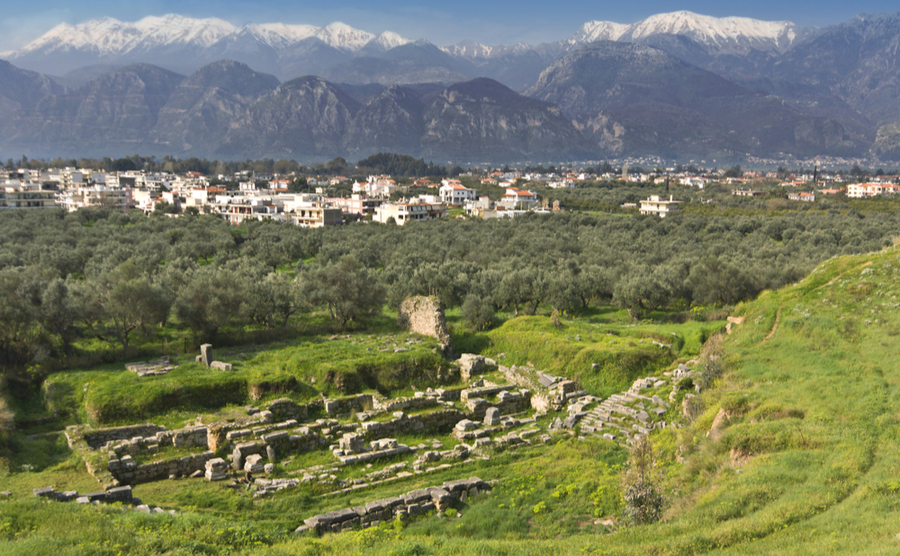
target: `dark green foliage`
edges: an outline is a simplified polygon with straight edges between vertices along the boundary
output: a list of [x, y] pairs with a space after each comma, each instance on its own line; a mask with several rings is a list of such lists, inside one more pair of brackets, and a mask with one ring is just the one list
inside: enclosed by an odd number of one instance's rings
[[126, 351], [131, 333], [139, 329], [143, 330], [165, 322], [171, 305], [171, 299], [165, 290], [139, 269], [131, 258], [111, 271], [105, 272], [96, 278], [90, 278], [80, 285], [75, 297], [81, 311], [81, 317], [93, 334], [102, 340], [105, 334], [117, 339]]
[[627, 310], [634, 319], [640, 320], [669, 302], [675, 293], [678, 281], [678, 277], [674, 269], [662, 266], [654, 268], [644, 265], [638, 265], [617, 281], [613, 296], [616, 303]]
[[351, 256], [346, 256], [335, 262], [323, 266], [315, 265], [304, 268], [299, 277], [302, 296], [313, 306], [326, 305], [332, 319], [341, 327], [346, 326], [349, 321], [362, 319], [379, 312], [384, 303], [384, 289], [377, 281], [372, 273]]
[[427, 163], [422, 159], [416, 159], [408, 155], [389, 153], [377, 153], [359, 161], [356, 166], [361, 169], [369, 170], [373, 173], [386, 174], [394, 176], [413, 177], [430, 176], [435, 177], [448, 176], [447, 168], [434, 165], [433, 161]]
[[[160, 323], [197, 342], [246, 334], [246, 328], [287, 329], [299, 310], [326, 310], [336, 326], [346, 326], [379, 311], [382, 298], [395, 308], [408, 295], [437, 295], [448, 309], [463, 305], [470, 296], [481, 317], [503, 310], [519, 315], [555, 311], [561, 318], [579, 312], [594, 302], [614, 300], [640, 318], [653, 317], [657, 308], [687, 308], [698, 304], [729, 305], [799, 279], [820, 261], [842, 253], [881, 249], [897, 231], [896, 201], [886, 200], [858, 206], [860, 210], [815, 211], [804, 205], [792, 213], [767, 213], [761, 210], [771, 199], [748, 199], [719, 213], [690, 214], [700, 205], [687, 205], [685, 214], [663, 219], [615, 214], [564, 213], [504, 220], [435, 221], [404, 226], [374, 226], [358, 223], [323, 230], [303, 229], [276, 222], [249, 222], [236, 227], [210, 215], [169, 219], [98, 209], [67, 214], [55, 211], [20, 213], [12, 211], [0, 215], [0, 290], [6, 303], [0, 308], [0, 355], [4, 369], [22, 371], [27, 365], [82, 355], [98, 346], [138, 349], [161, 333]], [[562, 192], [564, 205], [576, 199], [610, 206], [647, 196], [642, 186], [598, 186]], [[113, 311], [116, 305], [138, 311], [131, 315]], [[486, 324], [486, 317], [469, 321]], [[174, 309], [163, 315], [167, 303]]]
[[461, 308], [462, 316], [466, 323], [472, 328], [476, 330], [484, 330], [491, 327], [494, 324], [495, 316], [493, 308], [489, 300], [477, 294], [473, 293], [466, 296], [465, 300]]
[[237, 273], [228, 268], [211, 266], [204, 266], [195, 269], [179, 292], [175, 302], [175, 314], [177, 318], [188, 325], [197, 337], [204, 338], [213, 338], [219, 328], [230, 324], [237, 315], [236, 308], [240, 307], [242, 299], [241, 292], [237, 286], [239, 277]]

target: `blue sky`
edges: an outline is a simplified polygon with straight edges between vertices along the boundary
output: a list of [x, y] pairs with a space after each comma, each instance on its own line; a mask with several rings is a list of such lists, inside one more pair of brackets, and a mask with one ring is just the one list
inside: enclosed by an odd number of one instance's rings
[[842, 22], [859, 13], [883, 12], [888, 13], [900, 10], [897, 0], [863, 0], [856, 2], [841, 0], [803, 0], [788, 2], [781, 0], [757, 0], [753, 2], [738, 2], [723, 0], [693, 0], [678, 2], [659, 0], [639, 0], [610, 2], [581, 0], [554, 1], [517, 0], [453, 0], [427, 3], [408, 0], [330, 0], [264, 0], [250, 1], [228, 0], [143, 0], [139, 2], [116, 0], [34, 0], [22, 2], [7, 0], [0, 13], [0, 51], [19, 48], [61, 22], [76, 24], [91, 19], [108, 16], [125, 21], [135, 21], [145, 16], [175, 13], [195, 17], [218, 17], [236, 24], [251, 22], [261, 23], [277, 21], [318, 25], [339, 21], [370, 32], [393, 31], [412, 39], [424, 38], [438, 45], [453, 44], [465, 38], [488, 44], [509, 44], [519, 41], [534, 43], [558, 40], [570, 36], [584, 21], [601, 20], [631, 23], [657, 13], [685, 10], [718, 17], [741, 16], [767, 20], [787, 20], [802, 25], [825, 26]]

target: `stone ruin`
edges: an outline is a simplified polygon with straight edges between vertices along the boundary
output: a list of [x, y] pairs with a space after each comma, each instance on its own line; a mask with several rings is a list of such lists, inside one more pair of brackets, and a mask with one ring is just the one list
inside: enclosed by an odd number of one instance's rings
[[[170, 356], [164, 356], [158, 359], [147, 361], [143, 361], [126, 364], [126, 370], [136, 373], [139, 377], [156, 376], [164, 375], [178, 367], [172, 364]], [[213, 360], [212, 349], [212, 344], [204, 344], [200, 346], [200, 354], [195, 357], [195, 362], [202, 364], [206, 367], [226, 371], [232, 370], [232, 364]]]
[[82, 494], [75, 491], [56, 492], [54, 486], [33, 489], [33, 494], [41, 498], [63, 502], [69, 502], [73, 500], [78, 504], [87, 504], [98, 505], [104, 503], [119, 503], [131, 505], [135, 511], [150, 514], [164, 514], [175, 515], [175, 510], [166, 511], [161, 508], [142, 504], [141, 500], [132, 496], [132, 486], [125, 486], [110, 488], [106, 490]]
[[33, 494], [38, 497], [50, 499], [62, 502], [67, 502], [73, 500], [80, 504], [99, 502], [111, 503], [118, 502], [126, 503], [141, 502], [132, 497], [132, 488], [129, 486], [117, 487], [106, 490], [83, 494], [73, 491], [56, 492], [53, 486], [34, 489]]
[[437, 297], [431, 296], [414, 296], [408, 298], [401, 303], [398, 313], [398, 325], [403, 328], [419, 334], [436, 338], [440, 342], [442, 352], [446, 355], [452, 354], [452, 346], [448, 327], [446, 323], [444, 311]]
[[171, 360], [168, 356], [164, 356], [158, 359], [147, 361], [143, 361], [126, 364], [126, 370], [136, 373], [140, 377], [164, 375], [178, 367], [173, 365]]
[[463, 382], [469, 382], [473, 376], [493, 371], [498, 369], [497, 362], [492, 359], [486, 358], [480, 355], [470, 354], [462, 354], [457, 362], [460, 372], [460, 377]]
[[[225, 481], [248, 470], [254, 474], [253, 497], [313, 482], [332, 494], [344, 493], [416, 475], [456, 467], [489, 457], [489, 450], [533, 444], [532, 436], [545, 444], [553, 433], [586, 436], [599, 436], [624, 444], [632, 444], [636, 438], [668, 425], [662, 420], [670, 405], [655, 395], [644, 395], [642, 391], [670, 383], [653, 377], [637, 380], [628, 391], [605, 400], [588, 395], [577, 382], [538, 371], [530, 367], [506, 367], [480, 355], [464, 354], [457, 364], [468, 385], [415, 392], [413, 397], [388, 399], [376, 393], [298, 403], [288, 399], [275, 400], [259, 407], [247, 407], [245, 416], [203, 425], [197, 424], [173, 431], [150, 424], [94, 430], [80, 425], [66, 434], [85, 453], [89, 471], [106, 487], [180, 477], [204, 477], [210, 481]], [[333, 463], [288, 472], [298, 478], [273, 478], [277, 462], [298, 454], [328, 449], [335, 458]], [[372, 513], [355, 508], [339, 519], [325, 518], [306, 526], [306, 530], [331, 531], [377, 523], [385, 508]], [[437, 439], [407, 446], [397, 441], [400, 437], [448, 434], [459, 443], [447, 450]], [[437, 509], [424, 500], [391, 508], [391, 519]], [[149, 455], [164, 454], [168, 446], [198, 448], [194, 454], [140, 464]], [[536, 418], [553, 410], [564, 412], [547, 427], [540, 425]], [[363, 475], [352, 473], [341, 478], [345, 466], [360, 465], [375, 469]], [[432, 318], [440, 307], [427, 304], [413, 312], [413, 320], [429, 312]], [[213, 356], [210, 344], [203, 345], [198, 361], [209, 364]]]
[[400, 496], [374, 501], [363, 505], [322, 514], [304, 520], [304, 524], [294, 531], [301, 534], [322, 534], [328, 532], [336, 533], [356, 529], [364, 529], [377, 526], [381, 523], [434, 511], [443, 513], [457, 503], [465, 503], [469, 498], [491, 489], [492, 485], [476, 477], [462, 480], [445, 482], [441, 486], [414, 490]]
[[195, 362], [200, 363], [207, 367], [227, 371], [233, 370], [231, 364], [213, 360], [212, 349], [212, 344], [202, 344], [200, 347], [201, 354], [195, 357]]

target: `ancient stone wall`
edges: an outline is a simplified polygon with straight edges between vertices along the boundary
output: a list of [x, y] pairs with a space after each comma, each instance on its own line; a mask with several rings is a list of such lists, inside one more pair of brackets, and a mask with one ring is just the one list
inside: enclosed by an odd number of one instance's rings
[[373, 399], [371, 395], [367, 394], [362, 394], [354, 396], [341, 398], [331, 400], [326, 400], [324, 403], [326, 413], [330, 416], [352, 413], [350, 411], [367, 411], [373, 409]]
[[156, 433], [155, 438], [159, 444], [170, 444], [176, 447], [197, 447], [208, 448], [208, 430], [206, 426], [194, 426], [170, 431], [161, 431]]
[[435, 390], [434, 393], [439, 401], [456, 401], [460, 400], [462, 391], [468, 389], [467, 385], [462, 387], [450, 388], [445, 389], [443, 388]]
[[544, 390], [539, 381], [535, 380], [531, 374], [534, 370], [527, 367], [520, 367], [514, 366], [510, 367], [500, 366], [499, 369], [504, 375], [509, 382], [536, 392], [531, 398], [531, 407], [538, 412], [547, 412], [550, 408], [550, 397], [545, 393], [540, 392]]
[[465, 418], [465, 414], [453, 409], [449, 409], [425, 414], [396, 418], [386, 422], [366, 422], [362, 424], [362, 429], [370, 440], [393, 437], [405, 434], [426, 433], [438, 433], [450, 431], [456, 423]]
[[288, 437], [288, 450], [293, 453], [304, 453], [316, 450], [328, 446], [329, 441], [318, 433], [305, 428], [300, 428], [297, 434], [293, 434]]
[[499, 394], [501, 392], [514, 390], [516, 388], [511, 385], [505, 385], [502, 386], [471, 388], [462, 391], [460, 397], [461, 401], [465, 403], [471, 398], [485, 398]]
[[197, 471], [204, 471], [206, 462], [216, 456], [211, 450], [203, 453], [138, 465], [129, 457], [118, 459], [110, 459], [109, 464], [109, 471], [120, 484], [136, 484], [166, 479], [171, 476], [182, 477], [188, 476]]
[[391, 399], [375, 403], [375, 409], [390, 413], [396, 411], [422, 409], [437, 406], [439, 400], [435, 397], [426, 397]]
[[445, 482], [441, 486], [415, 490], [400, 496], [374, 501], [361, 506], [334, 511], [309, 518], [294, 532], [321, 534], [327, 532], [338, 532], [376, 526], [382, 522], [389, 522], [397, 518], [405, 518], [432, 511], [445, 511], [457, 502], [465, 502], [468, 498], [491, 488], [490, 484], [475, 477], [463, 480]]
[[293, 419], [299, 422], [307, 419], [309, 411], [308, 406], [304, 404], [298, 404], [291, 400], [286, 398], [282, 398], [270, 402], [265, 406], [267, 410], [272, 412], [276, 420], [283, 421]]
[[517, 413], [528, 410], [531, 406], [532, 395], [530, 391], [526, 390], [518, 392], [512, 392], [507, 396], [499, 396], [497, 401], [493, 405], [498, 408], [501, 415], [507, 415]]
[[91, 449], [98, 449], [110, 441], [131, 439], [137, 437], [150, 437], [155, 436], [157, 432], [166, 431], [165, 427], [159, 426], [149, 423], [142, 424], [101, 429], [83, 433], [84, 440]]
[[[498, 409], [500, 414], [507, 415], [521, 412], [527, 410], [531, 405], [531, 392], [527, 390], [523, 390], [519, 392], [512, 392], [504, 388], [498, 394], [496, 398], [490, 400], [479, 397], [467, 397], [465, 402], [468, 410], [467, 418], [476, 421], [481, 421], [485, 416], [488, 409], [494, 407]], [[496, 390], [494, 389], [481, 389], [484, 390]]]
[[[443, 310], [438, 299], [433, 296], [415, 296], [406, 299], [401, 303], [398, 313], [398, 325], [416, 333], [437, 338], [442, 345], [450, 346], [450, 337]], [[444, 351], [449, 353], [449, 347]]]

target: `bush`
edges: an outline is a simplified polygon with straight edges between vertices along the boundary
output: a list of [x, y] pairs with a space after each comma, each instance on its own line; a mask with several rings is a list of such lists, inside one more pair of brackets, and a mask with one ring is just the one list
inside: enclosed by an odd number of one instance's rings
[[656, 522], [661, 518], [664, 505], [664, 498], [659, 484], [661, 480], [659, 466], [651, 444], [645, 437], [641, 437], [635, 443], [632, 449], [631, 460], [629, 468], [623, 476], [623, 487], [624, 515], [631, 522], [638, 525]]
[[491, 301], [477, 294], [471, 294], [466, 297], [461, 309], [462, 316], [467, 325], [476, 330], [485, 330], [491, 328], [495, 322], [495, 316]]

